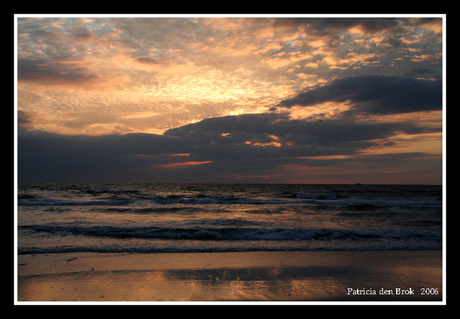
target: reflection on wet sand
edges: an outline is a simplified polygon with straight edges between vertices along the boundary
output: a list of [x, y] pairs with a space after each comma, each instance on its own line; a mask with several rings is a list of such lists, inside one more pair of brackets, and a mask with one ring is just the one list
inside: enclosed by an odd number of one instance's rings
[[108, 300], [116, 301], [131, 300], [143, 300], [147, 301], [158, 300], [251, 300], [310, 300], [315, 297], [321, 298], [321, 285], [330, 290], [341, 290], [337, 287], [331, 287], [334, 283], [323, 276], [313, 272], [313, 276], [308, 276], [303, 268], [297, 267], [283, 268], [275, 267], [273, 268], [224, 269], [187, 270], [126, 271], [72, 273], [56, 276], [51, 275], [40, 278], [23, 278], [20, 283], [19, 298], [23, 300], [76, 300], [95, 300], [99, 301]]
[[[371, 288], [376, 290], [386, 287], [393, 289], [394, 284], [388, 282], [388, 277], [396, 280], [398, 287], [418, 289], [423, 286], [423, 282], [404, 282], [403, 277], [411, 278], [412, 269], [396, 269], [395, 274], [400, 273], [396, 278], [387, 273], [382, 282], [367, 282], [359, 279], [363, 274], [347, 267], [331, 269], [327, 267], [273, 267], [269, 268], [203, 269], [197, 270], [117, 271], [74, 273], [38, 278], [31, 277], [22, 279], [19, 291], [19, 300], [56, 300], [73, 301], [84, 300], [107, 301], [156, 301], [193, 300], [197, 301], [266, 300], [365, 300], [394, 300], [396, 296], [367, 296], [347, 295], [348, 286], [354, 289]], [[413, 298], [409, 300], [420, 300], [421, 298]], [[396, 300], [402, 300], [399, 295]], [[434, 298], [422, 298], [426, 300]]]
[[[31, 263], [20, 268], [18, 280], [18, 301], [239, 301], [381, 301], [417, 301], [442, 300], [442, 281], [441, 252], [415, 252], [329, 252], [314, 253], [296, 252], [271, 254], [267, 253], [223, 254], [192, 254], [185, 256], [169, 255], [129, 255], [104, 257], [79, 255], [72, 263], [80, 261], [79, 270], [76, 266], [67, 272], [62, 272], [61, 262], [56, 262], [56, 271], [51, 270], [45, 273], [34, 273], [31, 268], [26, 272], [26, 267], [33, 267]], [[412, 289], [416, 294], [404, 296], [392, 294], [386, 295], [378, 294], [381, 289], [395, 291], [396, 288]], [[439, 294], [421, 296], [420, 288], [436, 288]], [[364, 289], [377, 292], [372, 295], [358, 294]], [[349, 287], [358, 292], [350, 294]]]

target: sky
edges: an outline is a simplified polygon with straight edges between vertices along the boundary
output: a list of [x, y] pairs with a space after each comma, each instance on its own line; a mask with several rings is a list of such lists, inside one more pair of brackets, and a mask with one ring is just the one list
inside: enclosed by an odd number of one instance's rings
[[230, 183], [319, 183], [442, 184], [443, 118], [443, 17], [391, 17], [355, 16], [351, 17], [283, 16], [133, 16], [108, 17], [93, 15], [69, 17], [17, 16], [16, 76], [17, 152], [17, 174], [19, 182], [203, 182]]

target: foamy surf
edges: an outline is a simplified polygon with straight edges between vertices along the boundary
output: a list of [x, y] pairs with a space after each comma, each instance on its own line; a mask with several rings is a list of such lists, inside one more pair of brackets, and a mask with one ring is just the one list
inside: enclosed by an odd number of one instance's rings
[[76, 252], [140, 252], [144, 253], [175, 252], [252, 251], [327, 250], [349, 250], [442, 249], [442, 192], [440, 186], [331, 185], [288, 185], [168, 184], [20, 184], [18, 192], [18, 254], [29, 254]]

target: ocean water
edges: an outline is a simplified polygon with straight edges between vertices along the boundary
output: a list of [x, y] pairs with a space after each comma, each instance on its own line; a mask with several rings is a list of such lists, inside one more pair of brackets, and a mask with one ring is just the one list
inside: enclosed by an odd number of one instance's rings
[[18, 254], [29, 254], [83, 252], [113, 253], [118, 252], [158, 253], [170, 252], [294, 251], [323, 250], [423, 250], [442, 249], [442, 186], [364, 185], [211, 184], [167, 184], [127, 183], [123, 184], [19, 184], [17, 214]]

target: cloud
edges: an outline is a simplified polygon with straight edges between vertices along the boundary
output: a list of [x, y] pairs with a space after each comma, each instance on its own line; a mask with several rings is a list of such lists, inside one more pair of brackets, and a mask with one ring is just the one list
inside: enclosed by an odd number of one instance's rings
[[442, 184], [442, 160], [441, 155], [429, 155], [425, 153], [411, 152], [404, 152], [402, 153], [363, 155], [357, 155], [340, 158], [330, 158], [326, 159], [320, 158], [303, 159], [302, 163], [283, 165], [281, 171], [291, 178], [288, 182], [294, 182], [298, 183], [314, 181], [318, 183], [352, 183], [359, 182], [373, 184]]
[[29, 125], [33, 123], [33, 119], [31, 115], [26, 112], [22, 111], [18, 111], [18, 126], [25, 126]]
[[162, 168], [182, 167], [192, 166], [196, 165], [200, 165], [212, 163], [212, 161], [203, 161], [199, 162], [195, 161], [190, 161], [188, 162], [176, 162], [164, 164], [157, 165], [157, 167]]
[[419, 80], [411, 78], [367, 75], [363, 76], [348, 77], [336, 79], [324, 86], [318, 86], [313, 89], [300, 93], [292, 98], [281, 101], [278, 106], [290, 108], [294, 106], [303, 106], [307, 107], [326, 102], [344, 102], [348, 101], [354, 104], [354, 110], [370, 114], [390, 114], [407, 113], [423, 111], [437, 111], [442, 109], [442, 83], [438, 80]]
[[[233, 181], [254, 181], [261, 177], [278, 176], [285, 166], [294, 165], [317, 167], [336, 164], [338, 155], [352, 158], [373, 147], [386, 147], [390, 138], [402, 132], [409, 135], [436, 132], [440, 130], [423, 127], [408, 123], [357, 123], [345, 118], [327, 119], [321, 122], [309, 120], [292, 120], [285, 114], [247, 114], [243, 115], [212, 118], [166, 131], [164, 135], [147, 134], [141, 133], [136, 134], [93, 136], [68, 136], [35, 131], [22, 132], [18, 140], [18, 173], [19, 181], [80, 181], [84, 182], [99, 181], [117, 182], [130, 181], [174, 181], [178, 182], [191, 181], [224, 182]], [[324, 156], [333, 156], [328, 162]], [[341, 162], [344, 166], [350, 159]], [[416, 156], [420, 157], [424, 154], [419, 152]], [[387, 155], [393, 157], [399, 155]]]
[[290, 28], [305, 29], [314, 35], [327, 36], [335, 35], [337, 33], [341, 31], [346, 31], [353, 28], [359, 28], [364, 32], [368, 34], [373, 34], [384, 31], [403, 31], [402, 24], [405, 19], [385, 18], [380, 19], [362, 18], [315, 18], [282, 18], [274, 20], [274, 26], [278, 28]]
[[164, 164], [171, 162], [170, 154], [182, 154], [186, 146], [180, 139], [172, 142], [170, 138], [153, 134], [136, 134], [93, 136], [71, 136], [35, 131], [28, 132], [20, 132], [18, 139], [18, 177], [20, 181], [76, 182], [93, 181], [105, 181], [114, 182], [142, 180], [142, 176], [156, 177], [142, 171], [148, 169], [153, 173], [151, 166], [155, 164]]
[[413, 68], [412, 66], [405, 74], [405, 75], [410, 76], [430, 76], [434, 75], [435, 71], [435, 70], [422, 67], [418, 68]]
[[[20, 19], [18, 24], [18, 38], [19, 90], [40, 96], [40, 101], [19, 100], [18, 108], [24, 111], [46, 114], [50, 122], [41, 124], [40, 129], [67, 134], [106, 134], [114, 132], [163, 132], [168, 128], [197, 121], [207, 117], [243, 113], [261, 113], [279, 102], [319, 83], [331, 83], [333, 78], [346, 75], [375, 74], [441, 78], [441, 56], [440, 35], [430, 31], [425, 27], [438, 25], [443, 20], [326, 18], [223, 18], [171, 19], [167, 18], [105, 19]], [[87, 110], [99, 113], [98, 117], [92, 116]], [[197, 106], [203, 110], [197, 115]]]
[[74, 63], [63, 63], [56, 61], [50, 61], [42, 59], [18, 59], [18, 81], [33, 81], [50, 85], [54, 84], [58, 85], [63, 84], [72, 84], [92, 82], [100, 77], [90, 72], [87, 68], [79, 66]]
[[95, 35], [91, 33], [88, 29], [84, 28], [80, 28], [73, 31], [75, 39], [79, 42], [85, 43], [89, 43], [93, 41], [96, 37]]
[[30, 112], [26, 112], [18, 110], [17, 113], [17, 123], [18, 131], [21, 132], [25, 132], [29, 130], [34, 128], [35, 123], [38, 116], [37, 115]]
[[[271, 18], [123, 19], [22, 19], [18, 20], [18, 115], [20, 131], [20, 175], [28, 180], [133, 181], [226, 181], [225, 176], [240, 181], [295, 173], [315, 174], [313, 168], [343, 169], [361, 162], [371, 166], [371, 157], [361, 157], [377, 150], [376, 164], [385, 164], [384, 151], [433, 153], [430, 148], [415, 148], [415, 136], [424, 133], [440, 136], [440, 112], [442, 105], [441, 77], [442, 73], [442, 19]], [[101, 136], [65, 136], [65, 134], [88, 134]], [[402, 163], [407, 166], [411, 158], [407, 155]], [[32, 132], [33, 129], [59, 133]], [[190, 154], [181, 158], [170, 154]], [[423, 158], [419, 153], [413, 160]], [[334, 161], [342, 165], [333, 167]]]
[[158, 65], [162, 63], [161, 61], [160, 63], [157, 59], [153, 59], [148, 57], [140, 57], [136, 59], [136, 61], [143, 64], [154, 65]]
[[351, 119], [346, 117], [338, 118], [331, 118], [319, 121], [309, 119], [303, 120], [293, 120], [286, 114], [250, 114], [207, 119], [202, 121], [166, 131], [165, 136], [190, 140], [204, 148], [214, 148], [221, 147], [225, 150], [232, 149], [229, 153], [237, 150], [241, 152], [249, 148], [267, 156], [280, 156], [284, 154], [288, 156], [312, 156], [336, 154], [352, 154], [362, 149], [375, 145], [375, 140], [387, 138], [399, 132], [403, 132], [407, 134], [418, 134], [440, 131], [436, 129], [432, 129], [415, 125], [411, 123], [391, 123], [386, 122], [376, 123], [355, 122]]
[[417, 18], [413, 19], [410, 19], [410, 23], [414, 26], [423, 27], [436, 33], [441, 33], [442, 31], [442, 19], [438, 18]]

